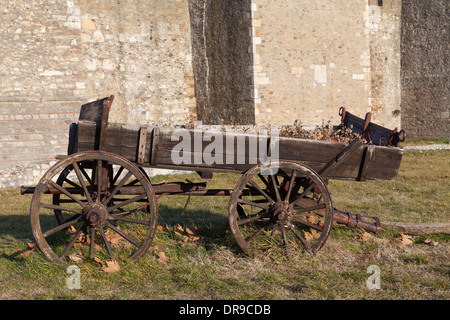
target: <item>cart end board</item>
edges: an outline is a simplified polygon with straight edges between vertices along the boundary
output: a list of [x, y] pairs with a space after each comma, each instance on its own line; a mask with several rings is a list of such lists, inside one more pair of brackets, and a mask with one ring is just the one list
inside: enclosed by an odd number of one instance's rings
[[[144, 166], [167, 168], [182, 170], [220, 172], [244, 172], [260, 162], [278, 159], [291, 160], [303, 163], [318, 172], [328, 164], [347, 147], [348, 143], [291, 138], [265, 136], [230, 132], [193, 130], [180, 128], [132, 125], [115, 123], [108, 123], [106, 130], [106, 142], [103, 150], [121, 155], [131, 161]], [[332, 166], [323, 174], [323, 178], [343, 180], [394, 180], [397, 175], [402, 156], [402, 150], [398, 148], [367, 145], [360, 143], [347, 154], [345, 158]], [[98, 146], [98, 124], [92, 121], [80, 121], [78, 125], [78, 151], [95, 150]]]

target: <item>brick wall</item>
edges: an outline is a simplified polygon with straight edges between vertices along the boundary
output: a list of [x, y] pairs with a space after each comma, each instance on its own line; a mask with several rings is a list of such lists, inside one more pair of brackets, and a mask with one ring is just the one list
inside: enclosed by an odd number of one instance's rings
[[0, 0], [0, 170], [0, 188], [35, 183], [57, 154], [66, 154], [69, 124], [78, 118], [79, 108], [84, 103], [114, 94], [116, 98], [110, 115], [111, 121], [131, 123], [183, 123], [196, 109], [192, 64], [190, 19], [187, 0], [168, 1], [150, 0], [120, 1], [98, 0], [41, 0], [19, 1]]

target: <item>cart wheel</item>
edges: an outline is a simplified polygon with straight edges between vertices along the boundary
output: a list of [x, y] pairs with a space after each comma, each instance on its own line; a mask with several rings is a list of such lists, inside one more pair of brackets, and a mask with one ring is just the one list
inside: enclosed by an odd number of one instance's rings
[[254, 255], [260, 253], [266, 253], [274, 247], [283, 247], [286, 251], [299, 250], [312, 254], [316, 254], [326, 241], [331, 230], [333, 219], [333, 209], [331, 197], [324, 182], [319, 175], [305, 165], [292, 161], [279, 160], [267, 162], [257, 165], [245, 173], [236, 185], [230, 198], [229, 209], [229, 224], [234, 237], [239, 245], [247, 254]]
[[[69, 254], [80, 251], [84, 256], [93, 258], [95, 254], [104, 259], [115, 260], [127, 258], [135, 262], [147, 251], [155, 234], [158, 217], [156, 197], [151, 184], [139, 168], [129, 161], [117, 155], [101, 151], [88, 151], [74, 154], [63, 159], [47, 171], [38, 184], [33, 195], [30, 212], [31, 226], [34, 237], [40, 249], [48, 259], [57, 264], [68, 265]], [[48, 191], [54, 195], [47, 195]]]

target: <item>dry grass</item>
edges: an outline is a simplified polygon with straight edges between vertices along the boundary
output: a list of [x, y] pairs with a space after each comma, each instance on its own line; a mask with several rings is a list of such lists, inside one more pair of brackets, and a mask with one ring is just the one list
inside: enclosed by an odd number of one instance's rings
[[[364, 241], [358, 240], [363, 231], [339, 226], [334, 227], [327, 243], [316, 257], [307, 257], [302, 254], [295, 254], [289, 258], [276, 251], [266, 256], [250, 258], [238, 250], [230, 233], [223, 227], [227, 222], [227, 198], [203, 197], [192, 199], [184, 216], [180, 215], [186, 197], [165, 197], [160, 200], [160, 224], [168, 227], [158, 231], [149, 253], [136, 263], [123, 264], [119, 273], [107, 275], [95, 262], [85, 261], [79, 263], [81, 270], [81, 290], [69, 290], [66, 285], [67, 270], [48, 262], [39, 251], [26, 255], [16, 255], [15, 251], [25, 249], [32, 240], [28, 214], [31, 195], [20, 196], [17, 190], [1, 190], [0, 196], [0, 299], [238, 299], [261, 300], [346, 299], [449, 299], [449, 235], [428, 235], [414, 238], [412, 244], [402, 246], [397, 233], [387, 230]], [[330, 188], [336, 207], [369, 216], [378, 216], [382, 220], [418, 222], [449, 222], [450, 151], [409, 151], [405, 153], [397, 182], [377, 181], [364, 183], [331, 181]], [[183, 226], [199, 226], [203, 241], [187, 241], [171, 231], [178, 223]], [[381, 290], [369, 290], [366, 284], [369, 274], [366, 269], [372, 265], [380, 266], [381, 273]], [[239, 177], [217, 173], [208, 187], [234, 186]], [[155, 177], [154, 181], [181, 181], [187, 178], [193, 181], [201, 181], [194, 175]], [[163, 251], [169, 259], [166, 263], [159, 262], [156, 254]], [[424, 242], [427, 237], [439, 243], [435, 247]]]

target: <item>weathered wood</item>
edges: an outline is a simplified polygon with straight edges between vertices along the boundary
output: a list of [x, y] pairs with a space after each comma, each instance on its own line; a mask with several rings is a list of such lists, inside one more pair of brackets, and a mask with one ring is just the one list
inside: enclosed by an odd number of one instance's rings
[[111, 95], [111, 96], [88, 103], [81, 106], [80, 114], [79, 116], [79, 120], [92, 121], [99, 123], [101, 122], [105, 103], [109, 103], [109, 109], [114, 99], [114, 95]]
[[[139, 134], [140, 126], [127, 125], [115, 123], [109, 123], [106, 132], [106, 137], [104, 149], [102, 150], [118, 154], [133, 162], [138, 162], [138, 154], [140, 134]], [[98, 136], [98, 128], [94, 122], [88, 121], [79, 121], [78, 126], [78, 151], [98, 150], [99, 141]], [[147, 127], [147, 136], [146, 138], [143, 159], [143, 164], [149, 164], [150, 160], [151, 144], [152, 139], [151, 136], [153, 130], [151, 127]]]
[[139, 130], [139, 139], [138, 156], [137, 163], [139, 164], [143, 164], [145, 159], [145, 154], [147, 135], [147, 128], [143, 127], [142, 126]]
[[384, 228], [390, 228], [398, 232], [399, 232], [411, 235], [434, 234], [439, 233], [450, 234], [450, 223], [416, 223], [396, 222], [382, 221], [380, 225]]
[[109, 111], [114, 97], [112, 96], [108, 98], [103, 101], [102, 112], [100, 127], [99, 147], [99, 150], [103, 150], [105, 147], [107, 135], [106, 134], [108, 124], [109, 116]]
[[[141, 133], [141, 126], [109, 123], [106, 132], [106, 140], [105, 151], [119, 154], [131, 161], [147, 166], [174, 168], [181, 170], [204, 171], [244, 172], [263, 160], [270, 159], [271, 154], [265, 155], [267, 146], [271, 144], [271, 137], [248, 134], [224, 132], [215, 132], [148, 126], [143, 158], [139, 161], [139, 146], [142, 142]], [[349, 153], [344, 152], [349, 145], [345, 143], [280, 137], [278, 143], [279, 159], [298, 161], [310, 167], [317, 172], [321, 170], [341, 153], [346, 156], [337, 163], [333, 164], [322, 177], [326, 179], [363, 180], [381, 179], [386, 180], [391, 180], [396, 178], [402, 155], [402, 150], [397, 148], [359, 144]], [[92, 150], [97, 147], [97, 129], [94, 122], [79, 121], [79, 130], [78, 147], [79, 151]], [[218, 148], [212, 148], [217, 141]]]

